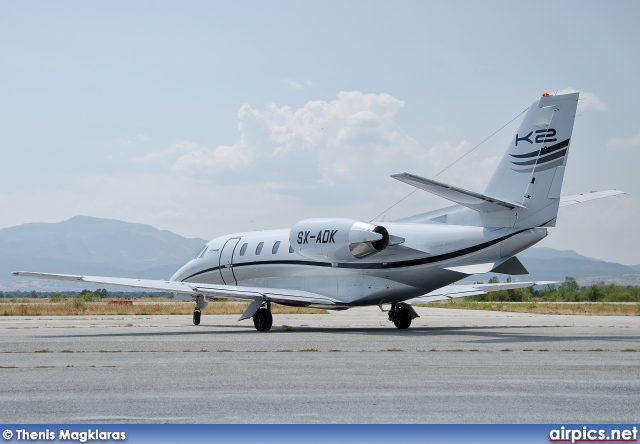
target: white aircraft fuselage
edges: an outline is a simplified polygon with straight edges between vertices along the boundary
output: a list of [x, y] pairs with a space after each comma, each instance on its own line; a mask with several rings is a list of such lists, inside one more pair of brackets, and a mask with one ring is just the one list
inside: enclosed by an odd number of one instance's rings
[[399, 302], [422, 295], [457, 281], [469, 274], [450, 269], [476, 263], [494, 263], [506, 260], [543, 239], [548, 234], [545, 228], [518, 229], [432, 224], [385, 223], [384, 227], [391, 233], [406, 240], [400, 245], [391, 246], [368, 258], [346, 262], [312, 259], [300, 255], [289, 245], [290, 229], [238, 233], [213, 239], [197, 256], [177, 271], [170, 280], [174, 281], [257, 287], [294, 289], [319, 293], [337, 300], [346, 306], [366, 305]]

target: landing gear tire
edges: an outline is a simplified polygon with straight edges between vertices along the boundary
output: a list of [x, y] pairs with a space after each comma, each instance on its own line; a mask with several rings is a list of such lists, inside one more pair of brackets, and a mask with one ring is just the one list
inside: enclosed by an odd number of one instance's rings
[[395, 318], [393, 322], [398, 329], [407, 329], [411, 326], [412, 318], [410, 311], [406, 308], [402, 307], [397, 307], [395, 314]]
[[194, 310], [193, 315], [193, 323], [194, 325], [198, 325], [200, 324], [201, 314], [200, 310]]
[[268, 331], [272, 328], [273, 318], [271, 312], [266, 308], [261, 308], [254, 314], [253, 319], [254, 325], [257, 331]]

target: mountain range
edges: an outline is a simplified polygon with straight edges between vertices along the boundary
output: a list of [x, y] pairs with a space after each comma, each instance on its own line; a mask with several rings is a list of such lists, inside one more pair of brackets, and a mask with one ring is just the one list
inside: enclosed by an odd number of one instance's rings
[[[162, 231], [148, 225], [83, 216], [77, 216], [59, 223], [30, 223], [8, 228], [0, 229], [0, 290], [48, 291], [81, 290], [77, 284], [58, 281], [42, 281], [11, 277], [9, 272], [17, 270], [143, 278], [150, 279], [167, 279], [196, 253], [206, 243], [206, 239], [186, 238], [168, 231]], [[640, 285], [640, 265], [628, 266], [586, 257], [572, 251], [563, 251], [542, 247], [527, 250], [517, 256], [531, 274], [517, 277], [517, 280], [563, 280], [565, 276], [573, 276], [582, 284], [602, 281]], [[475, 275], [472, 280], [489, 280], [485, 275]], [[501, 281], [507, 276], [498, 275]]]
[[31, 223], [8, 228], [0, 229], [0, 290], [27, 290], [49, 288], [60, 290], [79, 290], [78, 285], [61, 282], [38, 281], [10, 277], [10, 271], [23, 270], [73, 274], [80, 274], [159, 279], [168, 279], [208, 241], [201, 239], [188, 239], [168, 231], [162, 231], [148, 225], [83, 216], [77, 216], [59, 223]]

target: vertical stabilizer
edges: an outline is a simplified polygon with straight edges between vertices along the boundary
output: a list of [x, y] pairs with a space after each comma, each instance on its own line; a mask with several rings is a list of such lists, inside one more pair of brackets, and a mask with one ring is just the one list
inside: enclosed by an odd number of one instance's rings
[[526, 209], [512, 210], [517, 212], [514, 226], [521, 227], [555, 226], [563, 177], [568, 155], [579, 93], [573, 93], [564, 95], [554, 96], [545, 95], [531, 105], [523, 121], [485, 191], [487, 195], [521, 204]]

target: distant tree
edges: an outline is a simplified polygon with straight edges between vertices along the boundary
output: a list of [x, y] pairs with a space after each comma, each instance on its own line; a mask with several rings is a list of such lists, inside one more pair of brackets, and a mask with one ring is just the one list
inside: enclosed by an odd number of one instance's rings
[[604, 298], [605, 294], [600, 285], [594, 284], [596, 285], [592, 285], [586, 289], [587, 296], [587, 300], [592, 301], [590, 302], [602, 301]]
[[566, 275], [564, 282], [559, 286], [558, 291], [561, 301], [571, 302], [580, 301], [581, 299], [579, 292], [579, 286], [575, 278]]

